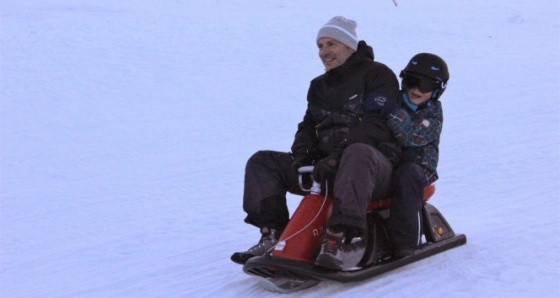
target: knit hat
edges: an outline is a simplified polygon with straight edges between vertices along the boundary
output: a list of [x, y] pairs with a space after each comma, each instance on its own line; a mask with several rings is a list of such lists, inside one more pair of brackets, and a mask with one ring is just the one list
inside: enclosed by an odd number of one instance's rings
[[327, 37], [332, 38], [342, 43], [355, 51], [357, 50], [358, 44], [358, 40], [356, 32], [357, 23], [353, 20], [347, 19], [341, 16], [337, 16], [333, 18], [320, 29], [317, 36], [316, 42], [318, 42], [320, 38]]

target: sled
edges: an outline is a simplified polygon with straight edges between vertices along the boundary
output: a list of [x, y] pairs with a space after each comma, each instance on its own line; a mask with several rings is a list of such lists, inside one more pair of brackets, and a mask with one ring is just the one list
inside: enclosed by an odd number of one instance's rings
[[271, 252], [265, 255], [251, 258], [243, 265], [243, 271], [248, 274], [260, 277], [259, 282], [261, 286], [271, 291], [283, 293], [289, 293], [305, 289], [316, 285], [322, 281], [335, 281], [344, 283], [362, 281], [464, 244], [466, 243], [466, 236], [462, 234], [456, 234], [443, 216], [434, 206], [427, 202], [435, 191], [435, 185], [428, 186], [424, 191], [424, 201], [422, 213], [423, 219], [423, 243], [414, 251], [412, 255], [401, 258], [394, 258], [392, 245], [386, 226], [386, 221], [389, 216], [390, 198], [373, 201], [368, 207], [367, 221], [368, 225], [366, 250], [358, 265], [351, 268], [346, 268], [342, 270], [332, 270], [314, 265], [314, 261], [320, 248], [322, 237], [332, 210], [332, 199], [320, 195], [321, 189], [320, 185], [316, 183], [309, 189], [304, 188], [303, 176], [312, 172], [312, 167], [301, 167], [300, 171], [300, 187], [310, 193], [304, 197], [279, 239], [277, 244]]

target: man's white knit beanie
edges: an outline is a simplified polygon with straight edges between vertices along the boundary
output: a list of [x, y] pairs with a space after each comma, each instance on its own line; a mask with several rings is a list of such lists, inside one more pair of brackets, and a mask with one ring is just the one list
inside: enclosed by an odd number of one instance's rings
[[356, 32], [357, 23], [353, 20], [347, 19], [341, 16], [337, 16], [333, 18], [320, 29], [317, 36], [316, 42], [318, 42], [320, 38], [327, 37], [332, 38], [342, 43], [355, 51], [357, 50], [358, 44], [358, 40]]

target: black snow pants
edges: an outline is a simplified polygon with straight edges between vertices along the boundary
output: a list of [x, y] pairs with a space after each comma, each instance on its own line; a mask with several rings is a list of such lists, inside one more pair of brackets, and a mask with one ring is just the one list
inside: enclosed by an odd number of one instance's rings
[[[330, 227], [340, 225], [350, 226], [365, 231], [367, 225], [366, 221], [367, 207], [371, 200], [382, 199], [388, 195], [392, 173], [392, 166], [389, 160], [378, 150], [368, 145], [358, 143], [351, 145], [344, 150], [334, 182], [333, 192], [329, 192], [329, 196], [333, 198], [333, 213], [329, 222]], [[305, 195], [297, 183], [297, 173], [290, 166], [293, 160], [292, 156], [288, 153], [269, 151], [259, 151], [252, 156], [247, 163], [245, 174], [245, 183], [243, 205], [244, 210], [247, 214], [245, 221], [260, 228], [264, 226], [282, 230], [289, 220], [289, 214], [286, 204], [286, 193]]]
[[395, 246], [400, 247], [413, 248], [419, 245], [421, 241], [423, 195], [423, 191], [427, 184], [423, 169], [419, 164], [407, 162], [400, 165], [393, 179], [393, 188], [392, 200], [390, 210], [390, 216], [388, 222], [388, 228]]
[[271, 151], [258, 151], [250, 157], [246, 165], [245, 171], [245, 175], [243, 203], [243, 208], [247, 215], [245, 222], [258, 227], [267, 227], [279, 230], [283, 230], [289, 220], [289, 212], [287, 207], [286, 198], [287, 191], [293, 194], [305, 195], [306, 193], [301, 190], [298, 184], [298, 173], [290, 167], [294, 160], [290, 153]]

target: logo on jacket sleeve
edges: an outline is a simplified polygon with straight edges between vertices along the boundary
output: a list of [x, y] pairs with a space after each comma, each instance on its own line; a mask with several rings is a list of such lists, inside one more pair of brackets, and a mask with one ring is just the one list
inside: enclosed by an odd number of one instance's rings
[[380, 96], [376, 96], [374, 100], [377, 103], [381, 106], [385, 106], [383, 105], [387, 102], [387, 98], [384, 96], [378, 95]]

